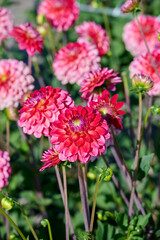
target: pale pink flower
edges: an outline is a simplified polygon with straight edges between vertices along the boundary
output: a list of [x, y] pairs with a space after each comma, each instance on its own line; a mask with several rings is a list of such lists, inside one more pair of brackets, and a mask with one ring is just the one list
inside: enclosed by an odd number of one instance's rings
[[13, 59], [3, 59], [1, 60], [0, 61], [0, 110], [2, 110], [9, 107], [17, 107], [24, 95], [34, 88], [33, 84], [32, 83], [34, 82], [34, 78], [30, 75], [30, 71], [28, 67], [24, 62]]
[[8, 179], [11, 173], [10, 162], [10, 158], [8, 152], [5, 151], [4, 153], [1, 149], [0, 151], [0, 190], [1, 190], [6, 186], [8, 185]]
[[80, 85], [81, 83], [84, 79], [84, 75], [99, 68], [100, 56], [99, 58], [98, 51], [94, 45], [88, 42], [76, 42], [74, 43], [70, 43], [65, 46], [58, 51], [53, 62], [53, 66], [54, 72], [58, 80], [62, 81], [62, 84], [66, 84], [68, 83], [72, 84], [76, 83]]
[[10, 13], [6, 8], [0, 7], [0, 45], [2, 44], [2, 40], [3, 41], [9, 36], [9, 32], [11, 31], [13, 27], [13, 23], [12, 18]]
[[51, 24], [54, 27], [59, 31], [68, 30], [74, 23], [78, 18], [79, 14], [79, 9], [77, 6], [75, 1], [73, 0], [43, 0], [40, 4], [39, 8], [38, 9], [38, 14], [44, 14], [47, 19]]
[[[142, 74], [146, 76], [149, 76], [154, 83], [153, 87], [152, 88], [149, 92], [147, 92], [149, 95], [154, 96], [160, 94], [160, 80], [154, 68], [149, 54], [148, 53], [144, 53], [139, 56], [134, 58], [129, 67], [130, 72], [130, 76], [131, 78], [136, 74]], [[160, 50], [155, 50], [151, 52], [153, 59], [154, 60], [160, 75]]]
[[[142, 53], [147, 51], [146, 46], [142, 37], [142, 35], [139, 29], [139, 27], [136, 19], [133, 20], [125, 25], [123, 35], [123, 40], [125, 44], [126, 49], [134, 56], [136, 56]], [[160, 32], [160, 19], [157, 19], [159, 18], [153, 16], [139, 15], [138, 18], [144, 34], [150, 50], [152, 51], [153, 49], [158, 48], [160, 47], [160, 41], [158, 41], [158, 32]]]
[[87, 40], [96, 45], [97, 48], [99, 52], [99, 55], [103, 55], [107, 53], [110, 48], [109, 42], [109, 38], [106, 33], [106, 31], [100, 26], [102, 25], [97, 24], [94, 22], [89, 21], [85, 21], [80, 25], [75, 27], [76, 33], [81, 37]]

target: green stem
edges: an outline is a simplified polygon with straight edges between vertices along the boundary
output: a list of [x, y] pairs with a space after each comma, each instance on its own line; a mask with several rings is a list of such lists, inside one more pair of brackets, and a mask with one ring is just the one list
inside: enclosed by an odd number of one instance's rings
[[26, 240], [25, 236], [23, 234], [19, 228], [15, 223], [9, 216], [9, 215], [6, 214], [5, 211], [4, 212], [1, 208], [0, 210], [0, 214], [1, 212], [9, 221], [17, 231], [23, 240]]
[[111, 42], [111, 36], [112, 38], [111, 33], [109, 22], [108, 17], [105, 11], [104, 10], [103, 5], [101, 9], [104, 22], [106, 32], [109, 37], [109, 38]]
[[50, 240], [53, 240], [51, 228], [49, 221], [48, 222], [48, 228], [49, 236]]
[[66, 175], [66, 171], [65, 166], [62, 166], [63, 177], [64, 191], [64, 195], [65, 209], [65, 219], [66, 233], [66, 240], [69, 240], [69, 230], [68, 215], [68, 207], [67, 192], [67, 184]]
[[86, 168], [86, 164], [82, 164], [82, 172], [83, 176], [84, 190], [85, 197], [86, 207], [87, 214], [88, 224], [90, 224], [90, 214], [89, 209], [88, 194], [87, 184], [86, 171], [87, 171]]
[[55, 42], [53, 37], [53, 33], [50, 25], [48, 21], [47, 29], [48, 31], [48, 36], [50, 44], [50, 46], [52, 51], [53, 57], [55, 55], [56, 51], [55, 46]]
[[95, 210], [96, 206], [96, 202], [98, 190], [100, 179], [101, 176], [99, 175], [97, 180], [95, 192], [93, 204], [92, 209], [91, 219], [89, 231], [92, 235], [93, 226], [94, 222]]
[[16, 202], [17, 205], [24, 216], [26, 220], [33, 235], [35, 239], [35, 240], [39, 240], [38, 239], [37, 235], [32, 226], [28, 218], [20, 204]]

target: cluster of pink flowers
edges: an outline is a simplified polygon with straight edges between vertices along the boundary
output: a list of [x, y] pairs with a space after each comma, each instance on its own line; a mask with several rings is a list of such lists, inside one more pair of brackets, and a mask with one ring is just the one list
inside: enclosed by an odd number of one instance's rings
[[54, 27], [59, 31], [68, 30], [74, 23], [78, 18], [79, 14], [79, 10], [74, 0], [43, 0], [40, 4], [39, 8], [38, 9], [38, 14], [44, 14], [47, 19], [53, 27]]
[[106, 33], [106, 31], [101, 27], [102, 26], [93, 22], [88, 21], [84, 22], [80, 25], [75, 28], [77, 34], [82, 38], [88, 40], [86, 41], [90, 41], [94, 44], [95, 44], [98, 50], [100, 56], [106, 54], [109, 50], [110, 49], [109, 38]]
[[18, 105], [21, 101], [26, 93], [34, 88], [33, 84], [34, 80], [34, 78], [30, 75], [30, 71], [27, 65], [21, 61], [20, 61], [13, 59], [5, 60], [7, 59], [3, 59], [1, 60], [0, 61], [0, 110], [2, 110], [9, 107], [17, 107]]
[[6, 186], [8, 185], [8, 179], [11, 173], [10, 162], [10, 158], [8, 152], [5, 151], [4, 153], [1, 149], [0, 151], [0, 190], [1, 190]]
[[13, 23], [11, 15], [9, 11], [5, 8], [0, 7], [0, 45], [2, 44], [2, 40], [3, 42], [9, 35], [9, 34], [13, 27]]

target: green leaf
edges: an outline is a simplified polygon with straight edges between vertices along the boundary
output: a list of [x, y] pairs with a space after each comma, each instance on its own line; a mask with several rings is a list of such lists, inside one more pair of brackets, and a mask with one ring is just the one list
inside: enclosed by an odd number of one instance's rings
[[115, 218], [117, 223], [122, 229], [126, 229], [126, 228], [128, 225], [128, 218], [126, 214], [120, 213], [115, 212]]
[[157, 236], [155, 237], [160, 237], [160, 230], [157, 230], [155, 234]]
[[144, 216], [142, 215], [141, 214], [138, 218], [137, 226], [141, 226], [143, 229], [147, 224], [151, 215], [151, 213], [148, 213], [148, 214]]
[[142, 157], [140, 164], [140, 169], [145, 172], [145, 176], [147, 176], [148, 173], [150, 168], [151, 161], [154, 155], [153, 153]]
[[96, 233], [96, 239], [103, 239], [104, 231], [104, 226], [101, 221], [98, 220], [97, 223], [98, 223], [98, 227]]

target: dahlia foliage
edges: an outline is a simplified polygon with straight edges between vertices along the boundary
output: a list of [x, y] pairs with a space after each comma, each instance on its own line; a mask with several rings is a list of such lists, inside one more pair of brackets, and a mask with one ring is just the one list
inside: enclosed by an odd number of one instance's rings
[[118, 83], [122, 82], [121, 78], [117, 76], [118, 74], [119, 73], [115, 73], [113, 69], [108, 69], [107, 67], [102, 69], [100, 67], [98, 70], [90, 72], [89, 74], [85, 76], [84, 80], [82, 81], [81, 86], [80, 92], [82, 92], [82, 96], [81, 97], [86, 100], [91, 100], [95, 98], [99, 95], [101, 95], [102, 91], [106, 89], [106, 90], [111, 91], [115, 91], [116, 89], [115, 85]]
[[78, 18], [79, 14], [79, 10], [74, 0], [43, 0], [40, 4], [38, 10], [38, 14], [42, 14], [45, 15], [45, 16], [52, 26], [56, 28], [59, 31], [65, 31], [69, 29], [74, 23]]
[[11, 36], [14, 37], [19, 44], [19, 49], [22, 50], [26, 50], [29, 55], [31, 56], [35, 55], [36, 50], [37, 51], [40, 53], [42, 53], [42, 47], [43, 49], [42, 43], [43, 45], [43, 39], [42, 37], [36, 29], [29, 23], [25, 23], [27, 24], [20, 24], [20, 26], [15, 26], [11, 32], [10, 33]]
[[40, 138], [42, 134], [46, 136], [50, 136], [50, 132], [54, 121], [58, 119], [59, 114], [64, 112], [66, 108], [75, 106], [74, 105], [74, 103], [70, 96], [67, 92], [62, 90], [58, 88], [54, 88], [54, 89], [50, 86], [46, 86], [48, 87], [43, 87], [39, 90], [35, 90], [27, 99], [23, 104], [23, 107], [19, 110], [20, 116], [19, 120], [18, 121], [18, 125], [23, 128], [24, 133], [31, 135], [32, 133], [35, 137]]
[[106, 33], [106, 31], [100, 26], [102, 25], [97, 24], [94, 22], [89, 21], [87, 22], [88, 21], [84, 22], [80, 25], [75, 27], [76, 32], [80, 37], [85, 39], [96, 45], [97, 48], [100, 56], [105, 54], [109, 51], [110, 47], [109, 38]]
[[4, 59], [0, 60], [0, 110], [2, 110], [9, 107], [17, 107], [23, 98], [25, 94], [32, 90], [35, 87], [33, 86], [34, 78], [30, 75], [30, 71], [27, 65], [21, 61], [19, 61], [15, 59]]
[[6, 186], [8, 185], [8, 179], [11, 173], [10, 160], [10, 158], [8, 152], [5, 151], [4, 153], [1, 149], [0, 151], [0, 191]]
[[[148, 93], [149, 95], [154, 96], [160, 94], [160, 79], [152, 63], [149, 53], [144, 53], [134, 59], [131, 63], [129, 67], [130, 75], [131, 79], [134, 75], [135, 74], [144, 74], [145, 76], [149, 76], [154, 83], [153, 87], [152, 88]], [[158, 72], [160, 73], [160, 50], [155, 50], [151, 52], [152, 56], [152, 57], [157, 67]]]
[[53, 61], [53, 66], [54, 72], [58, 80], [59, 80], [64, 84], [70, 83], [71, 84], [78, 83], [76, 84], [80, 85], [84, 79], [84, 75], [99, 68], [100, 58], [98, 54], [98, 51], [95, 46], [88, 42], [82, 42], [76, 42], [67, 44], [67, 45], [59, 50], [56, 55]]
[[1, 45], [3, 41], [9, 37], [9, 33], [12, 29], [13, 27], [13, 23], [12, 18], [10, 13], [6, 8], [0, 7], [0, 45]]

